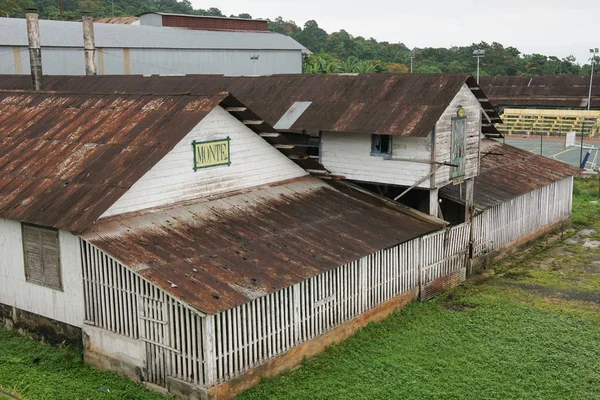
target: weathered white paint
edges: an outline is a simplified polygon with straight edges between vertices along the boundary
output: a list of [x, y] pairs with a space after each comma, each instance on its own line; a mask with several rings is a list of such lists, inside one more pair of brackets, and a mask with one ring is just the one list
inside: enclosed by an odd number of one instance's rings
[[[168, 375], [192, 384], [206, 386], [214, 381], [214, 371], [203, 370], [204, 359], [203, 342], [204, 338], [205, 320], [200, 314], [168, 294], [86, 241], [81, 238], [80, 243], [83, 259], [83, 273], [85, 300], [85, 316], [87, 325], [102, 328], [103, 338], [123, 337], [135, 343], [142, 343], [148, 382], [164, 386]], [[108, 355], [120, 350], [99, 347], [94, 351]], [[96, 341], [96, 345], [111, 346], [111, 341]], [[139, 352], [128, 356], [134, 359], [140, 360]]]
[[396, 136], [392, 137], [392, 159], [371, 155], [371, 134], [323, 132], [321, 146], [321, 163], [335, 175], [341, 175], [352, 180], [404, 186], [412, 186], [426, 177], [437, 168], [433, 179], [427, 179], [417, 185], [418, 188], [438, 188], [450, 183], [450, 167], [446, 166], [440, 168], [431, 161], [441, 163], [450, 162], [451, 130], [451, 119], [455, 117], [459, 105], [465, 109], [467, 119], [465, 165], [465, 178], [477, 176], [479, 168], [479, 144], [481, 132], [481, 108], [478, 100], [465, 83], [436, 123], [432, 141], [431, 134], [425, 138], [419, 138]]
[[430, 189], [429, 192], [429, 215], [436, 217], [438, 217], [439, 203], [439, 189], [435, 188], [436, 189]]
[[[477, 176], [479, 169], [479, 145], [481, 133], [481, 107], [478, 100], [465, 83], [461, 89], [444, 112], [436, 124], [435, 129], [435, 160], [440, 163], [447, 162], [451, 162], [451, 120], [457, 116], [456, 113], [460, 105], [464, 108], [467, 121], [467, 126], [465, 134], [465, 179]], [[441, 187], [451, 182], [451, 175], [450, 170], [452, 167], [444, 166], [437, 171], [435, 175], [435, 183], [437, 187]]]
[[[161, 160], [104, 213], [103, 217], [150, 208], [203, 197], [216, 196], [257, 186], [304, 176], [308, 173], [291, 161], [259, 136], [219, 106], [212, 111]], [[192, 141], [200, 142], [227, 138], [230, 137], [230, 166], [218, 166], [194, 170]]]
[[89, 341], [91, 351], [99, 352], [113, 359], [118, 360], [137, 367], [144, 368], [146, 361], [146, 349], [143, 341], [134, 339], [96, 327], [87, 324], [83, 324], [83, 333]]
[[571, 213], [572, 203], [573, 178], [569, 177], [526, 194], [486, 210], [474, 218], [474, 258], [505, 247], [521, 237], [536, 231], [546, 226], [568, 218]]
[[15, 307], [36, 314], [75, 326], [81, 327], [84, 319], [84, 301], [82, 279], [81, 259], [79, 251], [79, 238], [66, 231], [59, 231], [60, 258], [63, 292], [27, 282], [25, 276], [21, 223], [17, 221], [0, 219], [0, 303]]
[[[355, 133], [323, 133], [321, 145], [321, 161], [325, 168], [335, 175], [342, 175], [348, 179], [367, 182], [373, 182], [406, 186], [411, 186], [429, 174], [431, 167], [429, 163], [431, 159], [431, 138], [418, 138], [394, 136], [392, 140], [392, 159], [371, 155], [371, 135]], [[430, 184], [429, 179], [417, 186], [421, 188], [428, 188]], [[412, 162], [406, 160], [417, 160], [422, 162]]]

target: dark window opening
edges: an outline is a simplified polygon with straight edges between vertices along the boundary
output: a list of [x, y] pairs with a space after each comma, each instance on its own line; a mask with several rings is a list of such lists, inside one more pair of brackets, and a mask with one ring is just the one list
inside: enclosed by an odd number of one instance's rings
[[371, 155], [380, 156], [391, 156], [392, 152], [392, 137], [389, 135], [372, 135], [371, 148]]

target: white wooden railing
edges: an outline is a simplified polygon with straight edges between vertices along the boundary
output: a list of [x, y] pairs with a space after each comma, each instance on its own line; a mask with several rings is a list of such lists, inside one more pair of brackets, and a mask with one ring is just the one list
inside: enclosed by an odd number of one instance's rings
[[571, 212], [572, 204], [573, 178], [571, 177], [551, 184], [484, 211], [474, 218], [474, 247], [473, 256], [476, 258], [500, 249], [520, 238], [551, 224], [569, 217]]

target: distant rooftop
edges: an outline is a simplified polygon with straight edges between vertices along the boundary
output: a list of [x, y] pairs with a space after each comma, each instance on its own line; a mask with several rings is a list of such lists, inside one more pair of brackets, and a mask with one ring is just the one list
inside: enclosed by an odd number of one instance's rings
[[152, 12], [147, 12], [139, 15], [140, 19], [140, 25], [147, 25], [188, 29], [195, 30], [238, 31], [251, 31], [268, 32], [268, 22], [263, 20], [240, 18], [233, 18], [213, 16], [204, 16], [184, 14], [176, 14]]
[[190, 14], [167, 13], [159, 12], [145, 12], [138, 15], [138, 17], [147, 14], [156, 14], [166, 16], [191, 17], [189, 18], [217, 19], [231, 20], [250, 21], [258, 21], [267, 22], [266, 20], [260, 19], [252, 19], [235, 17], [217, 16], [194, 15]]
[[[128, 16], [124, 17], [117, 17], [99, 18], [95, 18], [94, 21], [96, 23], [120, 24], [139, 25], [139, 17], [135, 16]], [[77, 20], [80, 21], [82, 20]]]
[[[179, 29], [171, 27], [134, 25], [115, 23], [99, 23], [94, 26], [96, 41], [96, 46], [100, 48], [125, 48], [198, 49], [217, 49], [228, 50], [232, 49], [263, 50], [305, 50], [303, 46], [288, 36], [270, 32], [254, 31], [240, 31], [198, 30]], [[60, 21], [40, 20], [41, 47], [60, 47], [83, 48], [83, 41], [81, 23]], [[26, 27], [25, 19], [0, 18], [0, 46], [22, 46], [28, 46]]]

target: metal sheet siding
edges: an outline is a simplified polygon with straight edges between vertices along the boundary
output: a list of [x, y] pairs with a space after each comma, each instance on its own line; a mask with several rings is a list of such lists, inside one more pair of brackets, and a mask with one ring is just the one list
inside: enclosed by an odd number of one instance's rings
[[63, 290], [59, 291], [25, 281], [25, 275], [21, 223], [17, 221], [0, 219], [0, 273], [0, 303], [15, 307], [78, 327], [83, 326], [84, 314], [84, 305], [82, 279], [82, 268], [79, 247], [79, 238], [65, 231], [59, 230], [60, 264]]
[[[141, 49], [131, 48], [130, 52], [131, 64], [131, 74], [146, 75], [156, 74], [161, 75], [208, 74], [216, 74], [232, 76], [247, 76], [277, 74], [300, 74], [302, 70], [301, 53], [294, 50], [222, 50], [158, 49]], [[121, 69], [106, 68], [104, 75], [123, 73]], [[105, 59], [116, 58], [113, 62], [118, 63], [123, 61], [123, 56], [114, 56], [108, 53]], [[258, 60], [254, 61], [250, 58], [255, 55], [259, 55]]]
[[[306, 171], [299, 167], [221, 107], [216, 107], [183, 139], [162, 159], [141, 178], [108, 210], [104, 213], [103, 217], [150, 208], [197, 198], [214, 196], [258, 186], [308, 175]], [[230, 137], [230, 166], [217, 166], [193, 171], [193, 158], [192, 141], [199, 142], [224, 139]]]
[[[94, 24], [96, 46], [103, 48], [153, 48], [168, 49], [172, 48], [207, 49], [294, 50], [299, 52], [305, 48], [289, 36], [268, 32], [210, 31], [201, 31], [149, 26], [137, 26], [121, 24]], [[41, 47], [62, 47], [83, 48], [82, 28], [81, 23], [60, 21], [39, 20]], [[28, 45], [25, 19], [0, 18], [0, 46]]]
[[162, 26], [183, 28], [195, 30], [224, 30], [247, 31], [257, 31], [268, 32], [268, 22], [264, 20], [259, 20], [232, 18], [215, 17], [205, 16], [180, 15], [174, 14], [162, 14]]
[[162, 26], [162, 15], [154, 13], [147, 13], [140, 15], [140, 24], [143, 25], [151, 26], [155, 26], [157, 27]]

